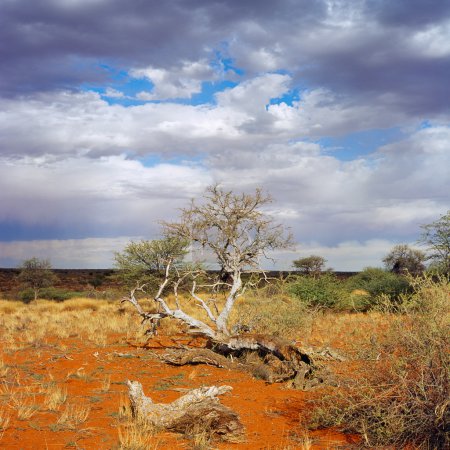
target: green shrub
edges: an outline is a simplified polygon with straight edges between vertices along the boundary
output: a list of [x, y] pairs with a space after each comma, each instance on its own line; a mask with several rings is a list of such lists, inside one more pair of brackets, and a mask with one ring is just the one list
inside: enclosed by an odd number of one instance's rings
[[39, 294], [39, 298], [43, 298], [49, 300], [62, 301], [70, 299], [76, 297], [81, 297], [85, 294], [82, 292], [72, 291], [68, 291], [63, 289], [53, 288], [47, 288], [41, 290]]
[[20, 300], [24, 302], [24, 303], [28, 303], [34, 300], [35, 294], [33, 289], [32, 288], [28, 288], [19, 292], [18, 296]]
[[[415, 280], [412, 293], [398, 306], [397, 314], [391, 316], [390, 328], [382, 341], [371, 340], [366, 360], [350, 377], [341, 375], [340, 388], [329, 396], [316, 401], [319, 405], [315, 413], [316, 426], [339, 426], [347, 431], [360, 434], [369, 448], [380, 447], [438, 449], [450, 448], [450, 285], [447, 279], [422, 278]], [[376, 362], [371, 358], [377, 353]]]
[[332, 273], [325, 273], [317, 277], [303, 276], [299, 276], [289, 285], [288, 290], [289, 293], [309, 306], [341, 309], [346, 302], [346, 297], [349, 295], [343, 283]]
[[368, 309], [378, 304], [380, 296], [386, 296], [394, 303], [399, 301], [401, 295], [411, 291], [410, 283], [406, 277], [389, 272], [379, 268], [367, 268], [358, 274], [350, 278], [345, 282], [349, 291], [358, 290], [366, 291], [369, 295], [367, 299], [363, 299], [365, 308]]

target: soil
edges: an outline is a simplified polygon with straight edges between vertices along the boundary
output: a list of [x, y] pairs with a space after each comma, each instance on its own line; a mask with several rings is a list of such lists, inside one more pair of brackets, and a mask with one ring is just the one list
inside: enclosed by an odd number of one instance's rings
[[[33, 402], [38, 409], [32, 417], [21, 421], [17, 417], [17, 410], [7, 403], [4, 412], [11, 417], [9, 424], [0, 440], [0, 449], [119, 449], [118, 422], [119, 407], [127, 401], [126, 379], [137, 380], [142, 383], [146, 394], [156, 402], [172, 402], [186, 390], [209, 385], [228, 385], [233, 387], [232, 393], [221, 397], [221, 401], [239, 414], [246, 429], [246, 441], [238, 444], [214, 443], [214, 449], [299, 449], [303, 448], [320, 449], [349, 448], [358, 440], [354, 437], [345, 435], [334, 430], [322, 430], [307, 432], [300, 425], [310, 410], [308, 402], [315, 393], [288, 389], [282, 384], [268, 384], [245, 373], [202, 365], [196, 366], [173, 367], [162, 362], [155, 356], [166, 347], [188, 343], [185, 337], [160, 338], [152, 341], [152, 345], [145, 347], [124, 341], [123, 336], [111, 336], [106, 346], [100, 348], [76, 335], [65, 339], [47, 339], [39, 344], [8, 352], [0, 352], [8, 371], [1, 379], [3, 387], [0, 394], [5, 402], [9, 390], [26, 393], [30, 396], [34, 392]], [[56, 411], [48, 411], [43, 405], [43, 394], [39, 392], [39, 387], [51, 381], [68, 389], [67, 404], [85, 405], [91, 409], [87, 420], [72, 430], [58, 424], [57, 420], [65, 406]], [[159, 449], [195, 448], [193, 442], [185, 436], [172, 433], [159, 433], [154, 441]], [[110, 377], [110, 387], [101, 389], [103, 380]], [[190, 345], [201, 345], [201, 342], [189, 342]]]

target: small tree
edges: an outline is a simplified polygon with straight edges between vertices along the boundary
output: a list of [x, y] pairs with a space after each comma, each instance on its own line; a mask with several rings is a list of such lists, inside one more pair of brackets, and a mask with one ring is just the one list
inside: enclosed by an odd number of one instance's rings
[[[291, 245], [291, 235], [285, 231], [280, 224], [276, 224], [272, 218], [263, 213], [261, 209], [271, 201], [271, 197], [263, 195], [262, 191], [257, 189], [254, 194], [235, 194], [231, 191], [225, 191], [217, 186], [212, 186], [206, 190], [201, 204], [193, 200], [189, 207], [182, 209], [180, 221], [162, 223], [166, 240], [152, 242], [169, 242], [180, 243], [181, 247], [177, 247], [163, 258], [164, 276], [154, 300], [163, 311], [157, 315], [144, 313], [134, 294], [138, 290], [143, 290], [146, 286], [138, 285], [126, 299], [132, 303], [143, 317], [151, 320], [157, 317], [170, 317], [179, 319], [191, 327], [212, 338], [230, 335], [228, 324], [229, 317], [237, 298], [242, 295], [250, 281], [243, 281], [242, 276], [244, 272], [260, 271], [261, 258], [266, 257], [268, 251], [287, 247]], [[183, 267], [176, 264], [186, 247], [187, 242], [192, 250], [198, 247], [211, 253], [220, 269], [219, 274], [215, 276], [202, 270], [198, 267]], [[206, 314], [212, 326], [185, 313], [178, 301], [177, 289], [180, 282], [188, 279], [192, 280], [191, 295]], [[219, 310], [216, 304], [213, 309], [196, 291], [196, 282], [200, 274], [209, 277], [209, 281], [203, 286], [213, 289], [222, 288], [226, 289], [226, 298], [224, 306]], [[124, 252], [115, 256], [119, 267], [134, 267], [135, 257], [141, 253], [130, 245]], [[175, 289], [176, 306], [173, 310], [162, 296], [170, 285]], [[140, 251], [146, 246], [153, 249], [155, 244], [150, 243], [146, 244], [140, 243]], [[141, 268], [141, 262], [136, 266]], [[148, 261], [143, 264], [148, 266]]]
[[419, 250], [412, 248], [405, 244], [400, 244], [393, 247], [386, 257], [382, 260], [386, 269], [397, 274], [404, 274], [409, 273], [412, 275], [420, 275], [425, 269], [424, 260], [425, 262], [426, 257], [425, 253]]
[[447, 213], [431, 224], [422, 225], [423, 232], [418, 242], [427, 247], [430, 252], [428, 258], [433, 261], [433, 264], [446, 274], [450, 274], [450, 209]]
[[139, 242], [131, 242], [127, 245], [122, 253], [115, 253], [116, 268], [119, 269], [117, 276], [122, 283], [128, 287], [145, 284], [150, 288], [158, 285], [164, 277], [166, 268], [168, 264], [172, 264], [174, 268], [180, 266], [183, 258], [187, 251], [187, 243], [173, 238], [162, 239], [149, 241], [143, 240]]
[[56, 275], [52, 272], [52, 267], [49, 260], [41, 260], [35, 257], [24, 261], [19, 268], [20, 272], [18, 278], [22, 283], [32, 289], [34, 293], [34, 299], [37, 299], [41, 289], [51, 286], [57, 279]]
[[293, 266], [299, 271], [305, 274], [310, 275], [317, 275], [321, 273], [325, 264], [327, 260], [320, 256], [314, 255], [310, 255], [310, 256], [298, 259], [293, 261]]

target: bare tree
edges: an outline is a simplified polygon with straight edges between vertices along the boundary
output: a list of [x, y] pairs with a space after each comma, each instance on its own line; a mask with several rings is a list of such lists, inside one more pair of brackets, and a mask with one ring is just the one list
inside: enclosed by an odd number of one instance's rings
[[[161, 259], [164, 272], [153, 298], [157, 307], [145, 312], [139, 301], [137, 294], [141, 292], [148, 295], [148, 284], [138, 282], [124, 301], [129, 301], [136, 309], [144, 321], [151, 324], [150, 332], [154, 334], [158, 321], [167, 317], [179, 320], [189, 326], [189, 331], [206, 337], [208, 341], [207, 348], [186, 350], [182, 348], [161, 356], [167, 363], [180, 365], [205, 363], [222, 367], [234, 367], [250, 371], [258, 369], [243, 360], [238, 363], [225, 357], [239, 358], [247, 352], [255, 352], [265, 367], [264, 378], [271, 383], [290, 379], [294, 385], [300, 387], [310, 386], [320, 381], [315, 375], [315, 366], [310, 352], [298, 348], [282, 338], [248, 333], [244, 335], [232, 335], [229, 325], [230, 315], [237, 300], [255, 281], [249, 274], [256, 274], [256, 283], [265, 275], [261, 268], [261, 259], [269, 257], [268, 251], [290, 247], [292, 242], [291, 235], [262, 210], [272, 200], [258, 189], [252, 194], [236, 194], [213, 185], [207, 189], [200, 203], [194, 200], [187, 208], [182, 209], [179, 222], [162, 223], [166, 242], [189, 243], [190, 250], [203, 249], [215, 258], [217, 271], [207, 271], [198, 265], [180, 264], [179, 251], [168, 253]], [[137, 260], [143, 261], [141, 250], [145, 247], [155, 249], [153, 245], [141, 243], [137, 247], [128, 247], [125, 252], [115, 255], [119, 268], [133, 267]], [[190, 315], [183, 309], [182, 300], [178, 295], [178, 289], [182, 283], [189, 286], [190, 294], [203, 315]], [[219, 289], [225, 293], [225, 302], [217, 302], [202, 294], [208, 291], [214, 293]], [[169, 302], [166, 295], [171, 288], [174, 300]], [[158, 254], [150, 252], [155, 261], [159, 258]]]
[[[146, 286], [138, 284], [127, 299], [137, 308], [140, 314], [149, 319], [171, 317], [181, 320], [192, 328], [212, 338], [230, 335], [228, 324], [230, 315], [237, 298], [242, 295], [249, 284], [241, 279], [244, 272], [261, 272], [261, 258], [268, 258], [267, 251], [290, 247], [292, 240], [291, 235], [285, 232], [284, 228], [260, 209], [271, 202], [271, 198], [258, 189], [252, 194], [235, 194], [231, 191], [224, 191], [216, 185], [208, 188], [200, 204], [193, 200], [190, 206], [181, 210], [181, 216], [178, 222], [163, 222], [163, 228], [166, 239], [158, 242], [189, 243], [192, 248], [199, 247], [212, 253], [220, 269], [219, 275], [202, 284], [203, 288], [208, 287], [212, 289], [224, 288], [227, 292], [226, 301], [220, 311], [215, 304], [212, 308], [209, 302], [196, 292], [199, 277], [204, 277], [208, 274], [197, 266], [181, 267], [174, 263], [180, 255], [180, 251], [166, 252], [162, 258], [155, 251], [147, 261], [142, 256], [144, 247], [155, 248], [152, 244], [144, 243], [129, 245], [124, 253], [116, 254], [116, 261], [119, 267], [136, 267], [135, 261], [144, 261], [144, 265], [151, 266], [157, 260], [161, 262], [160, 267], [164, 267], [164, 275], [154, 299], [159, 306], [161, 312], [155, 315], [145, 313], [140, 306], [134, 293], [144, 290]], [[178, 301], [178, 286], [188, 279], [192, 282], [190, 293], [209, 318], [209, 324], [185, 313]], [[163, 295], [170, 286], [175, 290], [176, 308], [171, 308]]]
[[34, 299], [37, 299], [41, 289], [51, 286], [55, 282], [57, 278], [53, 271], [49, 260], [41, 260], [35, 257], [24, 261], [19, 268], [20, 272], [18, 278], [23, 284], [34, 290]]

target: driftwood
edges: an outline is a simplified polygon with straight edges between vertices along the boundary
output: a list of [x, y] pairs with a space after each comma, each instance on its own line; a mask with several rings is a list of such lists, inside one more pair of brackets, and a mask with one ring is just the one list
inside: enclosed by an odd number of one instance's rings
[[156, 404], [144, 394], [142, 384], [137, 381], [127, 381], [129, 395], [133, 416], [147, 420], [157, 428], [187, 434], [193, 434], [204, 431], [211, 438], [215, 438], [230, 442], [241, 442], [244, 437], [244, 427], [240, 421], [238, 414], [231, 409], [221, 404], [216, 397], [232, 390], [231, 386], [211, 386], [192, 390], [170, 404]]
[[308, 389], [323, 382], [323, 376], [319, 375], [320, 364], [315, 361], [315, 353], [310, 350], [301, 349], [282, 339], [273, 336], [245, 334], [219, 341], [215, 340], [210, 340], [205, 348], [176, 349], [168, 351], [159, 357], [164, 361], [172, 365], [206, 364], [222, 368], [242, 370], [252, 373], [255, 377], [263, 379], [269, 383], [288, 382], [290, 386], [300, 389]]

